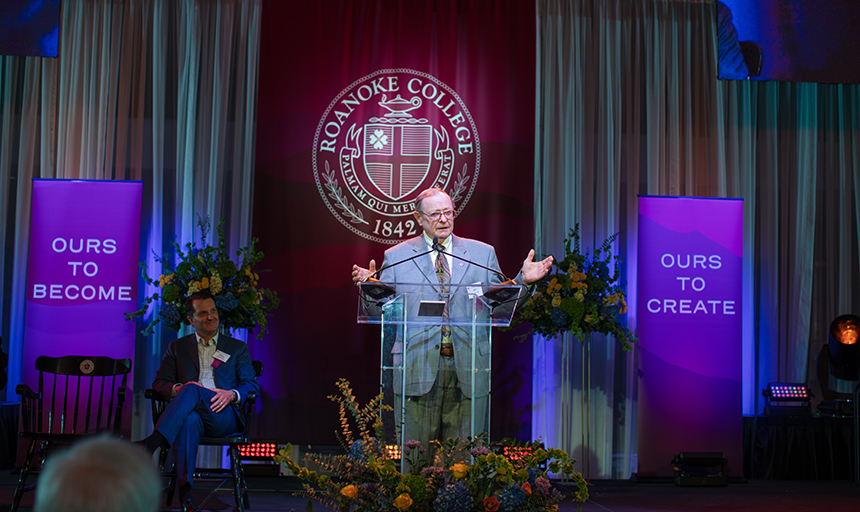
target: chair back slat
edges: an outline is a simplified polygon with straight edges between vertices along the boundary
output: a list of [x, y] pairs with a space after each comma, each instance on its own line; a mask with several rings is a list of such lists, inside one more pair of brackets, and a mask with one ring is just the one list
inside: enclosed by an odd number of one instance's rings
[[[63, 380], [63, 398], [61, 410], [61, 423], [60, 432], [66, 432], [66, 421], [69, 416], [69, 400], [70, 402], [69, 384], [71, 379], [67, 376]], [[71, 397], [71, 400], [74, 400], [74, 397]]]
[[54, 418], [56, 414], [56, 409], [57, 385], [58, 376], [54, 373], [52, 380], [52, 393], [50, 399], [48, 418], [48, 430], [49, 432], [53, 431], [53, 426]]
[[[81, 402], [81, 394], [80, 396], [82, 380], [79, 376], [75, 383], [75, 393], [73, 398], [74, 402], [74, 408], [73, 419], [71, 425], [71, 429], [72, 433], [75, 433], [78, 422], [79, 413]], [[71, 380], [71, 376], [66, 379]]]
[[[67, 356], [56, 358], [41, 355], [36, 362], [36, 368], [39, 372], [39, 387], [38, 396], [29, 407], [24, 405], [28, 402], [22, 399], [24, 430], [30, 432], [79, 435], [111, 431], [120, 434], [122, 406], [125, 396], [125, 389], [131, 368], [131, 359], [116, 359], [100, 356]], [[45, 389], [45, 377], [49, 379], [50, 390]], [[44, 413], [47, 417], [47, 429], [43, 429]]]
[[91, 415], [93, 395], [94, 381], [96, 379], [88, 379], [87, 402], [86, 406], [85, 419], [84, 430], [89, 432]]
[[[97, 429], [101, 430], [101, 420], [102, 414], [101, 405], [103, 401], [104, 393], [107, 377], [102, 377], [102, 391], [101, 395], [102, 399], [100, 400], [99, 409], [99, 421], [97, 427]], [[108, 431], [110, 428], [111, 419], [109, 413], [105, 419], [104, 431]], [[109, 400], [110, 402], [107, 410], [110, 411], [114, 409], [113, 405], [114, 395], [111, 393]], [[113, 376], [110, 388], [112, 391], [115, 387], [116, 382], [116, 377]]]

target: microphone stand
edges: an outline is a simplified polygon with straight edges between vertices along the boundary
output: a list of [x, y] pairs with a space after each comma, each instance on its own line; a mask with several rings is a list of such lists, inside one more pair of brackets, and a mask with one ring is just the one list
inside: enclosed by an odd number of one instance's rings
[[514, 298], [519, 295], [519, 291], [509, 286], [521, 286], [500, 271], [445, 251], [440, 248], [438, 244], [438, 238], [434, 238], [431, 252], [436, 251], [443, 255], [449, 255], [455, 258], [478, 267], [492, 272], [502, 277], [504, 281], [484, 292], [484, 296], [491, 301], [490, 306], [496, 307]]
[[[397, 262], [387, 266], [382, 267], [358, 284], [361, 291], [361, 293], [370, 297], [375, 300], [377, 304], [381, 304], [382, 300], [396, 293], [394, 288], [382, 282], [375, 278], [382, 271], [398, 265], [432, 253], [436, 249], [431, 249], [427, 251]], [[438, 239], [434, 237], [434, 248], [436, 247]]]

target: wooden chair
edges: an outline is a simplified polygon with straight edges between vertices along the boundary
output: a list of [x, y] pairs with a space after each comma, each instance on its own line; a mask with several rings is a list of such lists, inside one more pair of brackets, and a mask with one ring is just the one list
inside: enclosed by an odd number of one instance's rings
[[[35, 485], [25, 487], [27, 476], [40, 472], [55, 443], [71, 443], [88, 436], [108, 433], [119, 436], [128, 375], [133, 364], [130, 359], [116, 359], [99, 356], [73, 356], [55, 357], [41, 356], [36, 359], [35, 368], [39, 372], [37, 393], [25, 384], [16, 385], [16, 393], [21, 396], [22, 437], [30, 440], [21, 474], [13, 499], [12, 512], [17, 510], [24, 492], [32, 490]], [[37, 454], [41, 454], [37, 467], [31, 467]]]
[[[239, 446], [249, 444], [249, 436], [257, 395], [252, 393], [244, 399], [243, 408], [245, 419], [245, 429], [241, 434], [231, 437], [221, 438], [201, 437], [199, 446], [229, 446], [228, 451], [230, 458], [230, 468], [197, 468], [192, 478], [231, 478], [233, 483], [234, 495], [238, 512], [242, 512], [250, 506], [244, 471], [240, 458]], [[176, 489], [177, 477], [175, 461], [169, 470], [164, 470], [169, 450], [161, 450], [159, 456], [158, 463], [163, 475], [170, 479], [165, 490], [167, 494], [166, 505], [170, 506]], [[153, 389], [147, 389], [144, 396], [151, 401], [153, 421], [154, 426], [169, 402]], [[257, 378], [262, 376], [264, 364], [260, 361], [251, 361]]]

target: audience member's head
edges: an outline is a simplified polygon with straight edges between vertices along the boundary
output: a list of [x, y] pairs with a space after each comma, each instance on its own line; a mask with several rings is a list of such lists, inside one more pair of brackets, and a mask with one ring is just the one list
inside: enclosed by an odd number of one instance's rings
[[153, 462], [142, 449], [130, 443], [104, 437], [80, 442], [63, 452], [56, 453], [48, 460], [37, 485], [34, 511], [41, 512], [156, 512], [159, 506], [161, 490], [161, 478]]

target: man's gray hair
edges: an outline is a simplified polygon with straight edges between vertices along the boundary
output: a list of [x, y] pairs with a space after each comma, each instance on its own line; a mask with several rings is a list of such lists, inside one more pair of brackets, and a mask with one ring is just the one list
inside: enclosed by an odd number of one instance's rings
[[418, 195], [414, 201], [414, 210], [421, 213], [425, 213], [420, 208], [423, 200], [428, 197], [437, 194], [441, 194], [451, 198], [444, 190], [437, 188], [428, 188], [423, 191]]
[[106, 437], [99, 437], [77, 443], [65, 451], [56, 453], [49, 458], [36, 488], [34, 512], [157, 512], [160, 501], [162, 484], [160, 475], [155, 465], [144, 449], [130, 443]]

